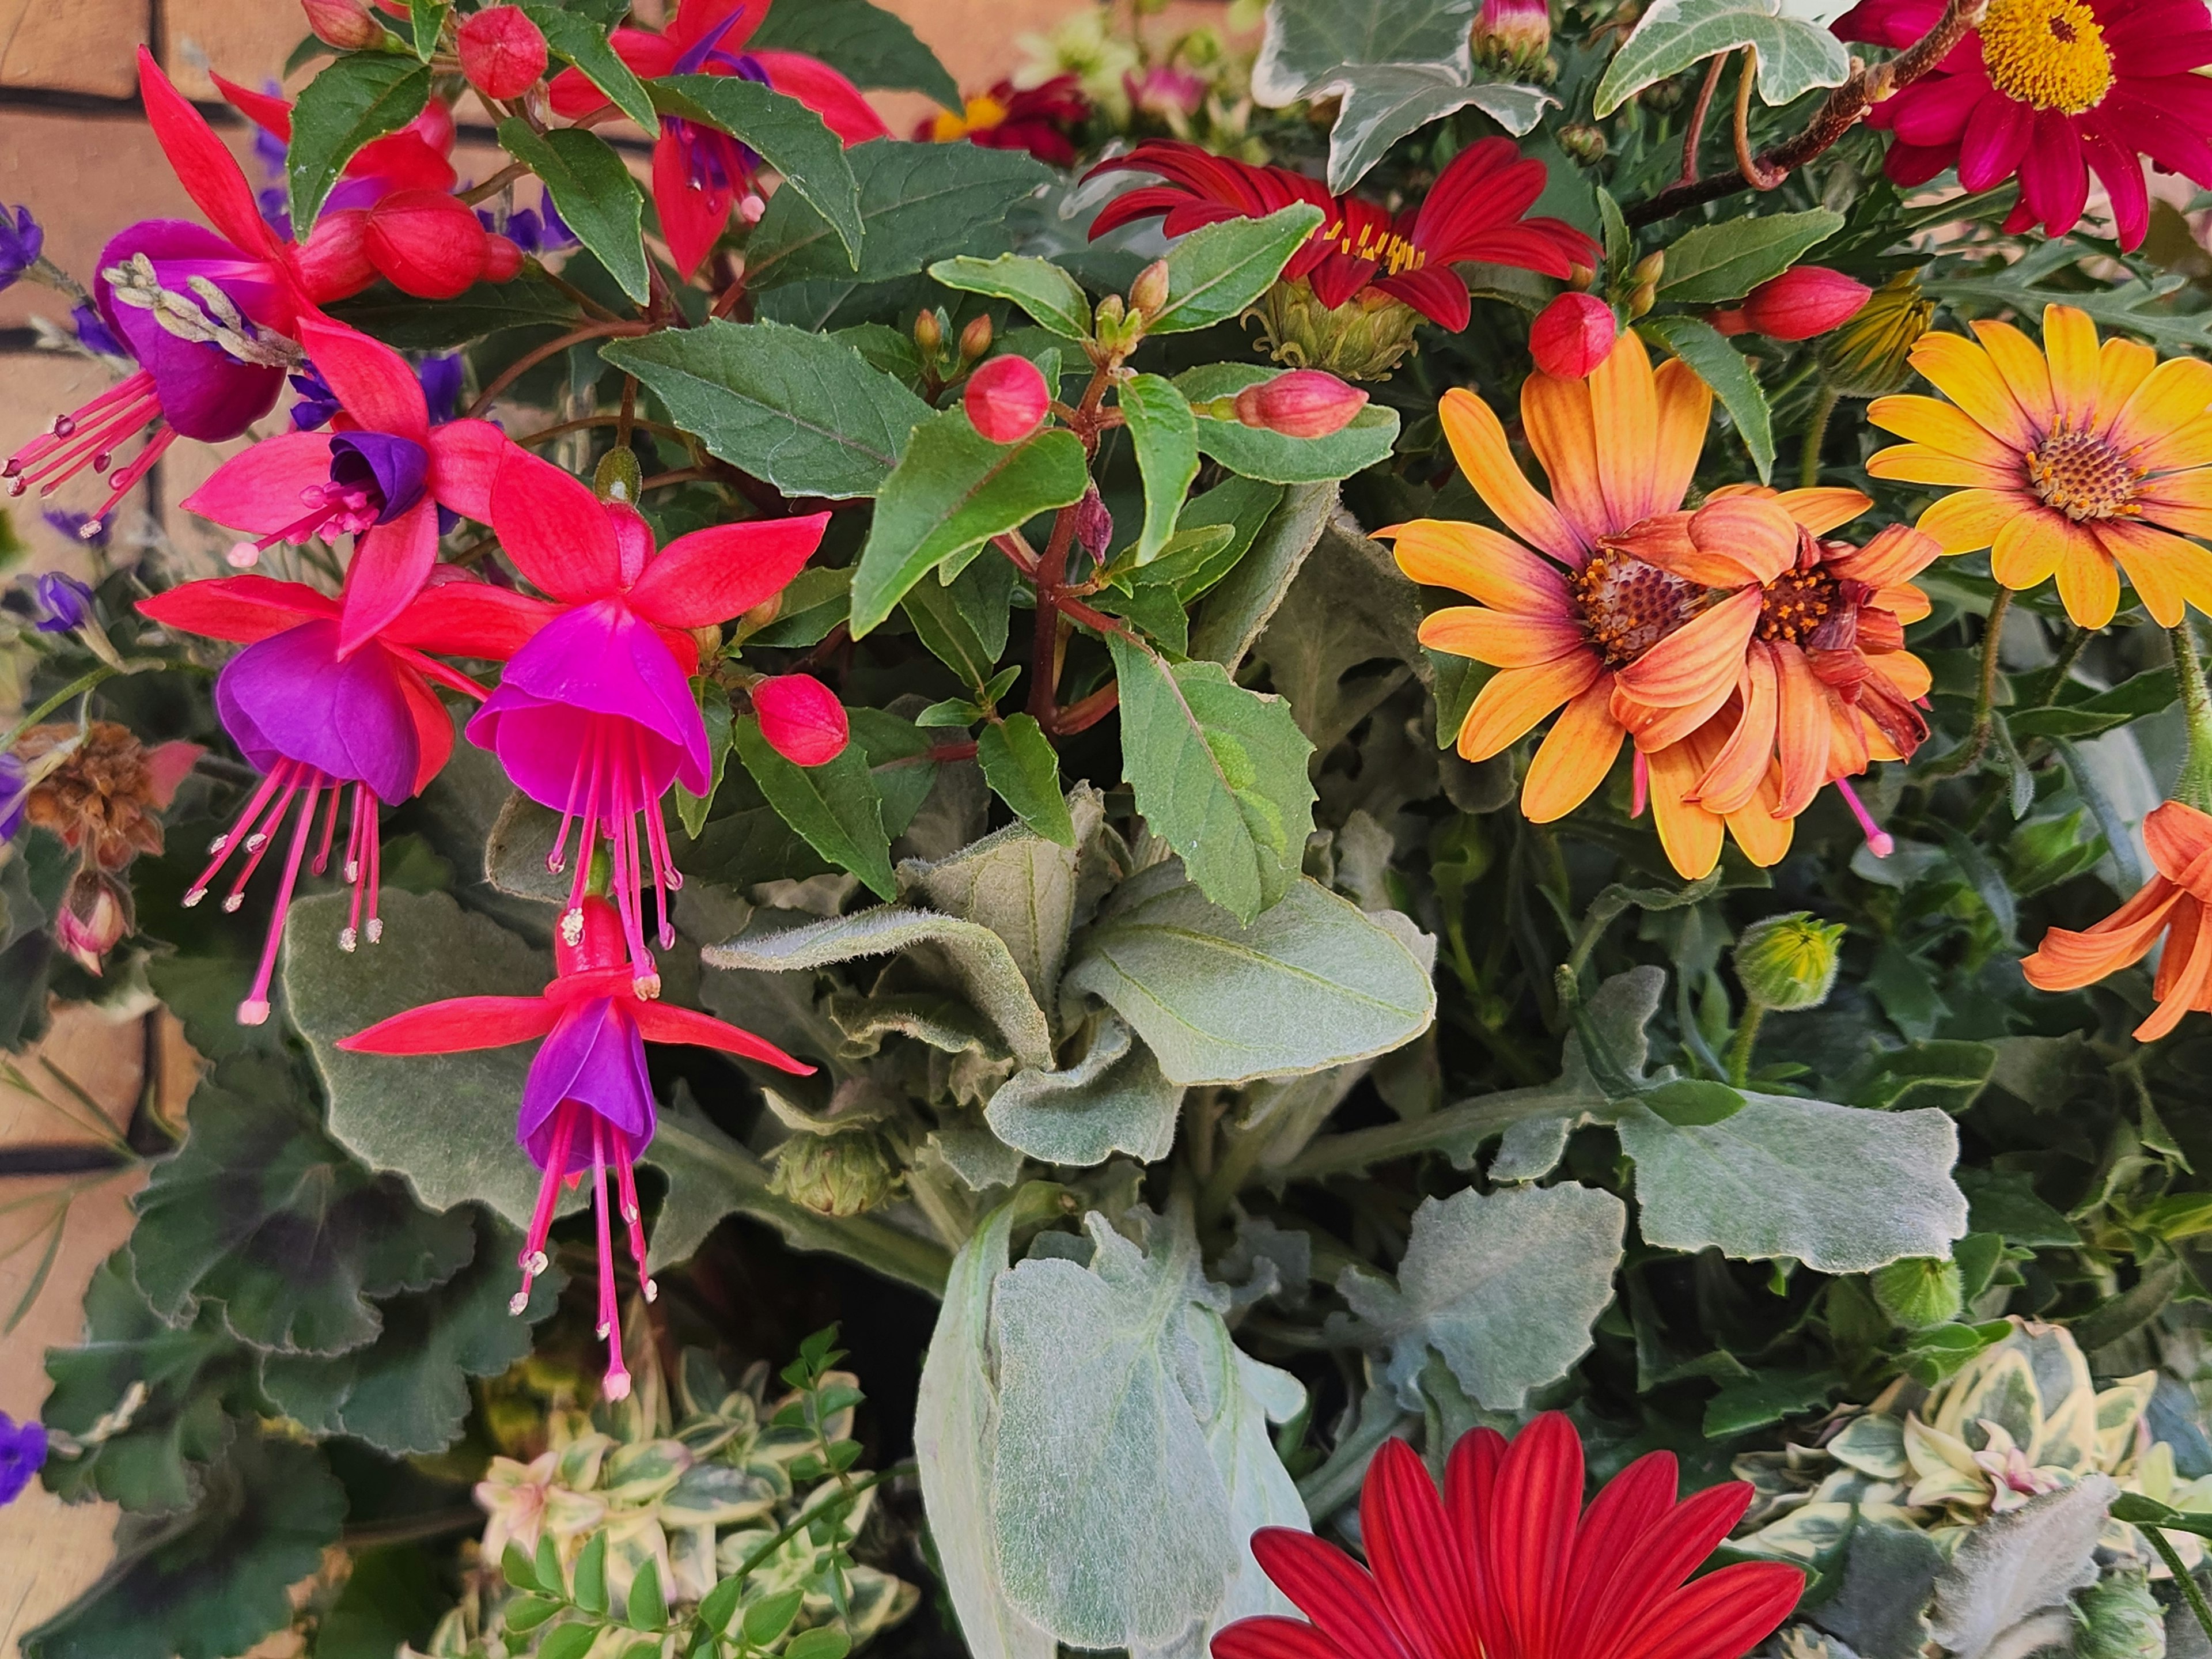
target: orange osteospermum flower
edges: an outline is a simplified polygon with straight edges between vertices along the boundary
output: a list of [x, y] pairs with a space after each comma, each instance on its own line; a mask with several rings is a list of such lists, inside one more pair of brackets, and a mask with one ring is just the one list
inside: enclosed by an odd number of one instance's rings
[[[1904, 647], [1904, 624], [1927, 616], [1930, 604], [1911, 580], [1941, 554], [1934, 538], [1905, 526], [1887, 526], [1863, 548], [1822, 538], [1773, 490], [1741, 489], [1720, 491], [1698, 512], [1658, 515], [1613, 544], [1648, 563], [1731, 594], [1706, 614], [1735, 646], [1733, 673], [1725, 684], [1670, 670], [1656, 652], [1622, 670], [1616, 680], [1613, 711], [1646, 750], [1659, 750], [1700, 732], [1717, 745], [1687, 793], [1712, 811], [1732, 815], [1771, 795], [1772, 817], [1795, 817], [1826, 783], [1863, 771], [1871, 760], [1908, 757], [1928, 734], [1917, 703], [1930, 686], [1928, 669]], [[1823, 530], [1863, 508], [1865, 497], [1836, 490]]]
[[2082, 628], [2102, 628], [2117, 611], [2121, 569], [2160, 626], [2178, 626], [2188, 605], [2212, 615], [2212, 551], [2184, 538], [2212, 533], [2212, 364], [2188, 358], [2160, 362], [2151, 348], [2118, 338], [2100, 343], [2094, 323], [2076, 307], [2046, 306], [2041, 350], [2008, 324], [1975, 321], [1976, 343], [1956, 334], [1929, 332], [1911, 349], [1912, 365], [1950, 400], [1918, 396], [1883, 397], [1869, 405], [1869, 420], [1910, 441], [1877, 452], [1868, 463], [1873, 477], [1956, 488], [1917, 521], [1951, 555], [1990, 548], [1993, 575], [2005, 587], [2024, 592], [2055, 574], [2069, 616]]
[[2081, 988], [2140, 960], [2162, 936], [2166, 941], [2152, 989], [2158, 1006], [2134, 1031], [2144, 1042], [2166, 1036], [2191, 1010], [2212, 1012], [2212, 926], [2207, 926], [2208, 907], [2212, 907], [2212, 817], [2180, 801], [2168, 800], [2150, 812], [2142, 823], [2145, 840], [2157, 873], [2118, 911], [2085, 932], [2053, 927], [2021, 965], [2028, 981], [2039, 989], [2056, 992]]

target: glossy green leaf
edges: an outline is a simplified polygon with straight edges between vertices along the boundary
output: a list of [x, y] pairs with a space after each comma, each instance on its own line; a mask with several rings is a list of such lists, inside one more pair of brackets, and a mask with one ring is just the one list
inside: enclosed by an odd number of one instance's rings
[[644, 195], [620, 155], [593, 132], [570, 128], [537, 133], [520, 118], [511, 118], [499, 125], [501, 147], [537, 174], [550, 192], [560, 216], [632, 300], [643, 304], [649, 294], [647, 259], [641, 240]]
[[1008, 253], [989, 261], [964, 255], [938, 262], [929, 267], [929, 276], [946, 288], [1008, 300], [1019, 307], [1041, 325], [1062, 337], [1081, 341], [1091, 331], [1091, 307], [1080, 284], [1064, 270], [1045, 259]]
[[957, 82], [899, 15], [864, 0], [808, 0], [805, 5], [787, 4], [767, 12], [746, 44], [754, 50], [775, 49], [805, 53], [827, 64], [862, 88], [916, 91], [948, 108], [957, 109], [963, 102]]
[[1844, 227], [1844, 216], [1826, 208], [1733, 218], [1692, 228], [1668, 246], [1658, 293], [1660, 301], [1686, 305], [1708, 305], [1741, 298], [1756, 286], [1786, 271], [1814, 247]]
[[1156, 556], [1175, 531], [1177, 515], [1199, 467], [1198, 423], [1183, 393], [1172, 382], [1155, 374], [1139, 374], [1121, 383], [1117, 403], [1127, 423], [1143, 483], [1145, 518], [1134, 555], [1137, 564], [1143, 565]]
[[1729, 413], [1750, 453], [1762, 483], [1771, 480], [1775, 455], [1771, 410], [1765, 392], [1750, 366], [1727, 338], [1703, 319], [1685, 314], [1650, 319], [1638, 325], [1638, 331], [1654, 338], [1687, 365], [1714, 392]]
[[568, 9], [549, 0], [518, 0], [526, 14], [544, 35], [551, 55], [582, 71], [630, 119], [650, 133], [658, 131], [656, 111], [646, 85], [614, 52], [607, 25], [581, 12]]
[[[1334, 482], [1389, 458], [1400, 431], [1397, 410], [1371, 400], [1340, 430], [1326, 437], [1305, 439], [1245, 426], [1236, 421], [1202, 419], [1195, 423], [1198, 448], [1231, 471], [1249, 478], [1280, 484]], [[1234, 394], [1278, 374], [1279, 370], [1246, 363], [1214, 363], [1188, 370], [1176, 378], [1176, 386], [1194, 405]]]
[[1060, 789], [1058, 754], [1036, 720], [1026, 713], [1018, 713], [1000, 722], [987, 724], [977, 738], [977, 758], [988, 783], [1022, 822], [1041, 836], [1071, 848], [1076, 845], [1074, 825]]
[[1147, 321], [1147, 333], [1155, 335], [1194, 331], [1237, 317], [1257, 300], [1279, 276], [1285, 264], [1322, 221], [1320, 208], [1301, 203], [1259, 219], [1235, 218], [1205, 226], [1178, 239], [1168, 253], [1169, 296], [1162, 308]]
[[312, 226], [346, 163], [368, 143], [403, 128], [423, 111], [430, 91], [430, 72], [426, 64], [400, 53], [360, 52], [343, 55], [325, 67], [304, 87], [294, 109], [285, 166], [290, 216], [294, 225]]
[[777, 753], [762, 733], [757, 718], [749, 714], [735, 717], [732, 723], [733, 748], [747, 772], [782, 818], [824, 858], [856, 875], [872, 890], [888, 899], [895, 891], [881, 800], [863, 750], [851, 743], [835, 758], [817, 767], [800, 767]]

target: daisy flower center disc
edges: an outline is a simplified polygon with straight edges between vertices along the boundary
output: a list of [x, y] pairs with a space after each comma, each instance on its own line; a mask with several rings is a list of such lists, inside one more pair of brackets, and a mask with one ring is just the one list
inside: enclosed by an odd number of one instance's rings
[[1616, 550], [1606, 549], [1596, 553], [1569, 581], [1587, 635], [1608, 667], [1623, 667], [1695, 617], [1703, 607], [1703, 590], [1689, 581]]
[[2055, 108], [2068, 115], [2079, 115], [2098, 106], [2115, 80], [2111, 58], [2094, 9], [2085, 0], [1992, 0], [1980, 27], [1984, 67], [1992, 82], [2008, 97], [2038, 109]]
[[1765, 586], [1761, 617], [1757, 626], [1758, 637], [1765, 641], [1799, 643], [1820, 629], [1842, 605], [1841, 586], [1837, 578], [1818, 567], [1809, 569], [1788, 569]]
[[2142, 475], [2105, 439], [2088, 432], [2059, 432], [2047, 438], [2025, 458], [2028, 482], [2042, 501], [2076, 522], [2136, 516], [2135, 501]]

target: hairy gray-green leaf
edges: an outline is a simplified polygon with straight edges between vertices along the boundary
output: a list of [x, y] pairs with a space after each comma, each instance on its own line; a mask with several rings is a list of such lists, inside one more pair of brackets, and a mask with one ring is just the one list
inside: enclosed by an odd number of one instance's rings
[[1184, 396], [1175, 384], [1156, 374], [1139, 374], [1121, 383], [1117, 394], [1141, 475], [1146, 513], [1134, 556], [1139, 566], [1153, 559], [1176, 530], [1177, 515], [1199, 467], [1198, 424]]
[[1291, 256], [1322, 221], [1319, 207], [1300, 203], [1258, 219], [1235, 218], [1205, 226], [1178, 239], [1168, 254], [1169, 297], [1147, 322], [1147, 333], [1160, 334], [1200, 330], [1239, 315], [1273, 284]]
[[1844, 227], [1843, 215], [1820, 208], [1753, 217], [1734, 218], [1692, 228], [1666, 249], [1666, 265], [1659, 289], [1660, 300], [1682, 304], [1707, 305], [1737, 299], [1794, 265], [1808, 251]]
[[1103, 799], [1094, 787], [1079, 783], [1064, 799], [1073, 832], [1072, 843], [1060, 843], [1020, 826], [1009, 826], [933, 863], [904, 862], [898, 872], [903, 887], [921, 893], [936, 909], [988, 928], [1003, 940], [1041, 1006], [1050, 1006], [1060, 977], [1076, 902], [1078, 848], [1087, 844], [1103, 822]]
[[647, 87], [657, 111], [720, 129], [740, 140], [783, 177], [776, 198], [791, 193], [836, 233], [850, 271], [860, 267], [864, 232], [860, 186], [842, 142], [817, 113], [799, 100], [743, 76], [676, 75], [652, 81]]
[[1765, 393], [1748, 363], [1727, 338], [1703, 319], [1685, 314], [1651, 319], [1638, 325], [1638, 331], [1656, 339], [1695, 373], [1723, 403], [1743, 439], [1762, 482], [1770, 482], [1775, 455], [1771, 410]]
[[1590, 1346], [1590, 1327], [1613, 1297], [1613, 1275], [1621, 1259], [1627, 1209], [1610, 1193], [1569, 1182], [1546, 1188], [1508, 1188], [1487, 1194], [1468, 1188], [1445, 1199], [1428, 1198], [1415, 1212], [1396, 1286], [1357, 1266], [1345, 1268], [1337, 1287], [1366, 1327], [1361, 1337], [1391, 1352], [1387, 1379], [1409, 1406], [1418, 1399], [1416, 1379], [1432, 1347], [1473, 1398], [1490, 1411], [1521, 1411], [1528, 1391], [1558, 1380]]
[[648, 266], [641, 240], [644, 195], [620, 155], [593, 132], [573, 128], [555, 129], [540, 135], [518, 116], [501, 122], [498, 131], [501, 148], [535, 173], [550, 191], [560, 216], [632, 300], [642, 304], [649, 296]]
[[1287, 699], [1302, 730], [1324, 757], [1413, 672], [1412, 664], [1421, 660], [1417, 635], [1424, 614], [1419, 593], [1385, 550], [1364, 536], [1347, 517], [1338, 517], [1326, 527], [1315, 556], [1305, 561], [1254, 652], [1267, 666], [1272, 688]]
[[780, 930], [759, 929], [702, 951], [711, 966], [775, 973], [809, 969], [864, 957], [933, 947], [951, 978], [998, 1029], [1011, 1048], [1025, 1064], [1048, 1070], [1054, 1063], [1048, 1024], [1006, 943], [989, 927], [951, 915], [899, 905], [888, 906]]
[[2067, 1599], [2073, 1591], [2095, 1582], [2099, 1571], [2094, 1556], [2118, 1486], [2109, 1475], [2092, 1472], [2069, 1486], [2036, 1497], [1970, 1529], [1936, 1581], [1931, 1626], [1935, 1639], [1958, 1659], [1980, 1659], [1993, 1654], [2022, 1654], [2069, 1640], [2075, 1629]]
[[1005, 1143], [1046, 1163], [1078, 1166], [1097, 1165], [1118, 1150], [1149, 1164], [1165, 1157], [1172, 1147], [1176, 1115], [1184, 1091], [1162, 1076], [1157, 1061], [1122, 1021], [1109, 1012], [1100, 1020], [1084, 1058], [1063, 1072], [1023, 1070], [1001, 1085], [985, 1110], [992, 1129]]
[[869, 366], [849, 343], [770, 321], [747, 325], [716, 319], [696, 329], [670, 330], [604, 345], [602, 358], [641, 381], [664, 401], [676, 422], [703, 440], [710, 452], [790, 495], [842, 498], [873, 495], [896, 466], [916, 422], [929, 417], [929, 408], [902, 383]]
[[1784, 15], [1784, 0], [1655, 0], [1612, 59], [1595, 93], [1595, 114], [1608, 116], [1633, 94], [1717, 55], [1747, 46], [1756, 52], [1759, 95], [1770, 106], [1788, 103], [1814, 88], [1839, 86], [1850, 74], [1850, 57], [1841, 42], [1826, 27]]
[[1281, 896], [1297, 868], [1311, 828], [1315, 792], [1306, 772], [1311, 745], [1297, 728], [1287, 702], [1238, 687], [1218, 664], [1197, 660], [1171, 665], [1151, 648], [1118, 635], [1109, 641], [1119, 678], [1124, 769], [1149, 825], [1171, 845], [1206, 894], [1246, 923]]
[[834, 759], [813, 767], [801, 767], [785, 758], [769, 744], [755, 714], [732, 717], [732, 745], [745, 769], [780, 816], [821, 855], [856, 875], [879, 896], [889, 898], [896, 890], [881, 799], [871, 770], [869, 756], [858, 743], [849, 743]]
[[1063, 428], [1047, 428], [1019, 444], [996, 445], [977, 433], [957, 405], [917, 424], [897, 467], [884, 482], [853, 583], [851, 628], [857, 638], [882, 623], [906, 592], [933, 567], [997, 535], [1018, 527], [1039, 513], [1079, 501], [1089, 482], [1086, 456], [1076, 434]]
[[430, 89], [430, 70], [425, 64], [399, 53], [358, 52], [343, 55], [324, 68], [304, 87], [295, 107], [285, 163], [290, 216], [295, 226], [312, 227], [346, 163], [367, 143], [404, 127], [424, 110]]
[[1079, 283], [1065, 270], [1046, 259], [1009, 253], [988, 260], [963, 254], [930, 265], [929, 276], [945, 287], [1010, 301], [1027, 313], [1040, 325], [1065, 338], [1081, 340], [1090, 334], [1092, 308]]
[[[1336, 482], [1389, 457], [1400, 428], [1396, 410], [1370, 400], [1341, 430], [1322, 438], [1298, 438], [1229, 421], [1205, 419], [1195, 423], [1198, 448], [1236, 473], [1266, 482], [1288, 484]], [[1248, 363], [1213, 363], [1188, 370], [1176, 379], [1176, 386], [1193, 404], [1234, 394], [1274, 377], [1280, 370]]]
[[1948, 1257], [1952, 1243], [1967, 1231], [1967, 1202], [1949, 1174], [1957, 1157], [1957, 1130], [1949, 1117], [1936, 1109], [1884, 1112], [1749, 1092], [1742, 1109], [1714, 1124], [1676, 1127], [1641, 1106], [1628, 1109], [1617, 1124], [1623, 1149], [1636, 1164], [1640, 1231], [1650, 1244], [1692, 1252], [1711, 1246], [1737, 1258], [1793, 1257], [1825, 1273], [1864, 1272], [1905, 1256]]
[[1435, 997], [1427, 973], [1397, 935], [1306, 877], [1293, 881], [1281, 901], [1243, 926], [1169, 864], [1133, 877], [1078, 945], [1065, 979], [1069, 989], [1097, 996], [1134, 1027], [1158, 1059], [1164, 1074], [1178, 1085], [1227, 1084], [1319, 1069], [1384, 1053], [1417, 1036], [1434, 1018]]

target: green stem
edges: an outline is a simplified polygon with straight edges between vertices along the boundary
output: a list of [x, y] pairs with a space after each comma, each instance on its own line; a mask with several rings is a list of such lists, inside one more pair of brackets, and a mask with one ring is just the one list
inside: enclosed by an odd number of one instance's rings
[[0, 750], [10, 750], [23, 734], [70, 700], [93, 689], [119, 671], [114, 666], [102, 664], [88, 672], [49, 697], [21, 720], [0, 741]]
[[2171, 633], [2188, 738], [2185, 758], [2173, 792], [2173, 798], [2201, 811], [2212, 811], [2212, 701], [2187, 616]]
[[2203, 1593], [2180, 1559], [2179, 1553], [2160, 1528], [2143, 1525], [2140, 1528], [2160, 1555], [2190, 1607], [2192, 1613], [2209, 1638], [2212, 1638], [2212, 1607], [2209, 1607]]
[[1982, 659], [1976, 700], [1974, 725], [1968, 738], [1956, 750], [1930, 766], [1923, 775], [1933, 780], [1965, 775], [1977, 768], [1990, 742], [1994, 720], [1994, 703], [2003, 624], [2013, 599], [2012, 589], [2000, 586], [1996, 590], [1984, 629]]
[[2050, 672], [2050, 678], [2035, 707], [2042, 708], [2053, 707], [2070, 678], [2073, 670], [2089, 641], [2095, 637], [2096, 631], [2076, 625]]
[[1842, 394], [1833, 387], [1824, 386], [1816, 398], [1806, 428], [1800, 464], [1800, 485], [1805, 488], [1814, 488], [1819, 483], [1822, 450], [1831, 418]]
[[872, 1488], [893, 1479], [916, 1473], [917, 1465], [908, 1461], [847, 1486], [837, 1498], [819, 1508], [800, 1515], [750, 1554], [730, 1577], [746, 1578], [801, 1530], [826, 1518], [831, 1510], [839, 1506], [848, 1507], [857, 1498]]
[[1729, 1081], [1740, 1088], [1747, 1081], [1753, 1049], [1767, 1007], [1755, 1000], [1750, 1000], [1728, 1051], [1726, 1060]]

